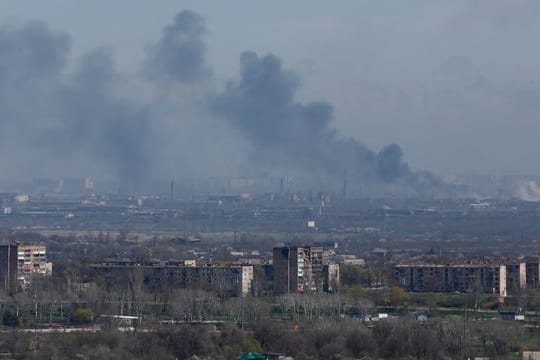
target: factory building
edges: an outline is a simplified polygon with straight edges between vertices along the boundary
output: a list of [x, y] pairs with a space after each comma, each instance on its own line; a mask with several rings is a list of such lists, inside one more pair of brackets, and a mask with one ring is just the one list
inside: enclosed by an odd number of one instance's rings
[[273, 284], [274, 294], [284, 294], [294, 292], [302, 293], [307, 292], [334, 291], [339, 281], [339, 266], [336, 264], [328, 264], [324, 259], [324, 255], [323, 248], [319, 246], [310, 246], [306, 247], [277, 247], [273, 249], [273, 265], [274, 271]]
[[423, 264], [421, 265], [398, 265], [394, 267], [394, 281], [396, 285], [404, 287], [406, 290], [414, 292], [461, 292], [480, 291], [486, 293], [496, 294], [500, 296], [506, 296], [507, 292], [507, 271], [506, 266], [502, 265], [431, 265]]
[[193, 266], [192, 264], [185, 266], [183, 262], [159, 262], [155, 263], [149, 262], [111, 262], [95, 264], [91, 267], [97, 276], [101, 276], [112, 285], [120, 279], [128, 278], [132, 280], [138, 277], [148, 286], [155, 289], [178, 288], [200, 289], [213, 292], [223, 297], [240, 296], [245, 296], [252, 293], [253, 271], [253, 266]]

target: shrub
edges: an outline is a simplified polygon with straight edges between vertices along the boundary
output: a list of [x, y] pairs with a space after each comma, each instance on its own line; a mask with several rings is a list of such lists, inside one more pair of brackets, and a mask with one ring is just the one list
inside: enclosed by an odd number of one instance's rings
[[6, 308], [3, 313], [3, 324], [6, 326], [18, 326], [19, 324], [19, 318], [16, 309], [12, 308]]
[[93, 313], [91, 309], [87, 308], [78, 308], [73, 312], [72, 317], [72, 322], [76, 324], [86, 324], [90, 323], [93, 319]]

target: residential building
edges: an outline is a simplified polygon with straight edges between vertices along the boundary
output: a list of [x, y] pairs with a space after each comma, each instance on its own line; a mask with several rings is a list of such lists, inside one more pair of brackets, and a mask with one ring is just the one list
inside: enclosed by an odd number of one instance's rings
[[[294, 292], [316, 292], [325, 290], [332, 291], [339, 280], [339, 267], [336, 263], [329, 267], [328, 261], [324, 255], [323, 248], [319, 246], [309, 246], [305, 247], [277, 247], [273, 249], [273, 264], [274, 270], [273, 285], [275, 294], [284, 294]], [[333, 286], [330, 282], [334, 282]]]
[[516, 294], [525, 289], [526, 287], [526, 262], [515, 262], [513, 263], [507, 263], [506, 268], [507, 276], [506, 274], [507, 284], [507, 289], [508, 293]]
[[0, 287], [4, 292], [6, 294], [14, 294], [17, 290], [17, 265], [18, 245], [8, 244], [6, 245], [0, 245]]
[[24, 287], [28, 285], [35, 276], [52, 276], [52, 263], [47, 261], [46, 246], [41, 244], [19, 244], [17, 253], [18, 255], [18, 280], [20, 285]]
[[540, 283], [540, 259], [537, 257], [533, 257], [525, 259], [526, 273], [526, 286], [530, 288], [537, 288]]
[[486, 265], [482, 264], [474, 265], [469, 264], [463, 265], [448, 265], [422, 264], [420, 265], [398, 265], [394, 267], [394, 280], [396, 285], [403, 286], [406, 290], [416, 292], [461, 292], [480, 291], [484, 293], [489, 293], [496, 294], [500, 296], [506, 296], [507, 292], [507, 277], [506, 266], [502, 265]]
[[253, 271], [253, 266], [195, 266], [191, 264], [186, 265], [182, 262], [137, 262], [125, 261], [123, 262], [110, 262], [95, 264], [91, 266], [97, 275], [103, 277], [112, 284], [120, 279], [127, 277], [133, 280], [138, 278], [151, 288], [183, 288], [200, 289], [214, 292], [221, 296], [227, 297], [232, 296], [245, 296], [252, 293]]
[[338, 290], [340, 279], [340, 269], [339, 264], [334, 263], [331, 263], [323, 265], [323, 280], [324, 278], [323, 286], [323, 290], [327, 292], [335, 292]]

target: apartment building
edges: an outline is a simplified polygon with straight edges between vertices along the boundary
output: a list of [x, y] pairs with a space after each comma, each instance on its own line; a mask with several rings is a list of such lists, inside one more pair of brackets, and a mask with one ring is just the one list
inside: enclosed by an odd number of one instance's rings
[[495, 294], [501, 296], [506, 296], [507, 292], [507, 270], [505, 265], [485, 265], [481, 264], [475, 265], [446, 265], [423, 264], [419, 265], [398, 265], [394, 267], [394, 281], [396, 285], [403, 286], [406, 290], [416, 292], [463, 292], [478, 291]]
[[526, 262], [512, 262], [505, 264], [507, 273], [506, 277], [507, 281], [507, 290], [509, 294], [516, 294], [524, 290], [527, 286], [526, 279]]
[[32, 279], [37, 276], [52, 276], [52, 263], [47, 261], [47, 257], [46, 246], [41, 244], [19, 244], [17, 252], [17, 276], [19, 284], [24, 287], [28, 286]]
[[242, 265], [238, 266], [195, 266], [191, 263], [187, 266], [182, 262], [142, 262], [123, 261], [119, 262], [108, 262], [91, 265], [95, 276], [101, 276], [111, 284], [120, 281], [142, 281], [148, 287], [162, 290], [168, 288], [182, 288], [199, 289], [214, 292], [223, 297], [238, 296], [245, 296], [252, 293], [253, 273], [253, 266]]
[[6, 294], [14, 294], [17, 290], [17, 264], [18, 245], [9, 244], [7, 245], [0, 245], [0, 289]]
[[540, 284], [540, 258], [536, 257], [530, 257], [525, 259], [526, 275], [526, 286], [529, 288], [537, 288]]
[[273, 279], [274, 294], [284, 294], [294, 292], [298, 292], [302, 293], [307, 292], [333, 291], [339, 282], [339, 266], [336, 264], [329, 264], [325, 258], [323, 248], [319, 246], [309, 246], [305, 247], [277, 247], [273, 249], [273, 266], [274, 270]]

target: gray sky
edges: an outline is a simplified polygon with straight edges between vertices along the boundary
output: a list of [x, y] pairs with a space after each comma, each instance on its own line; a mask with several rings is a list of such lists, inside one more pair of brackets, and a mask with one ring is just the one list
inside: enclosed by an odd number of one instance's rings
[[212, 80], [219, 89], [229, 80], [238, 78], [240, 52], [248, 50], [264, 55], [270, 52], [281, 58], [285, 67], [297, 73], [302, 85], [296, 94], [297, 99], [305, 102], [323, 100], [334, 106], [334, 120], [331, 125], [342, 137], [353, 137], [376, 151], [391, 143], [399, 143], [411, 168], [429, 170], [438, 173], [540, 173], [538, 133], [540, 129], [540, 20], [540, 2], [533, 0], [431, 1], [363, 1], [357, 0], [333, 2], [308, 0], [292, 1], [168, 1], [117, 0], [113, 1], [27, 0], [0, 2], [0, 24], [19, 27], [31, 19], [42, 19], [51, 29], [68, 33], [72, 42], [71, 60], [95, 48], [104, 46], [112, 51], [119, 73], [137, 72], [145, 58], [148, 46], [159, 39], [163, 29], [180, 10], [189, 9], [203, 17], [206, 29], [204, 39], [207, 49], [206, 63], [211, 67]]

